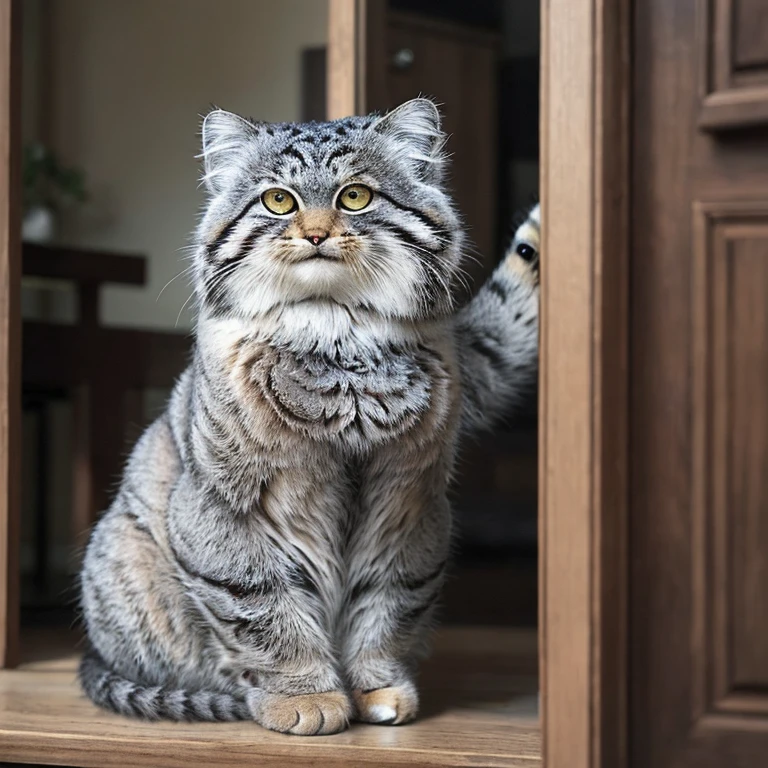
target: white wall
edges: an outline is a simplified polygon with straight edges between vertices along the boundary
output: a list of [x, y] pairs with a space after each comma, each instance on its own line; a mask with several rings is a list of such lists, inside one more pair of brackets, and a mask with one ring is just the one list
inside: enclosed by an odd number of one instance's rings
[[[327, 37], [327, 0], [61, 0], [54, 0], [51, 7], [49, 82], [40, 92], [49, 93], [52, 124], [41, 129], [64, 160], [85, 169], [93, 201], [61, 223], [60, 243], [147, 255], [149, 284], [144, 288], [107, 288], [103, 294], [103, 323], [148, 328], [172, 328], [190, 291], [183, 277], [173, 282], [156, 302], [162, 287], [187, 264], [180, 259], [203, 198], [198, 182], [199, 114], [213, 104], [264, 120], [294, 120], [300, 118], [300, 70], [302, 49], [325, 44]], [[179, 328], [188, 327], [191, 315], [183, 313]]]
[[[328, 0], [24, 0], [23, 133], [25, 140], [43, 139], [59, 153], [63, 162], [84, 168], [93, 200], [74, 215], [62, 216], [59, 243], [147, 255], [149, 284], [144, 288], [106, 288], [102, 298], [103, 323], [146, 328], [172, 329], [190, 290], [182, 277], [172, 283], [157, 302], [161, 288], [183, 268], [180, 250], [187, 242], [204, 195], [198, 188], [198, 115], [212, 103], [265, 120], [294, 120], [300, 118], [300, 69], [302, 48], [326, 44]], [[68, 452], [71, 415], [65, 402], [49, 407], [51, 422], [49, 510], [51, 525], [53, 569], [57, 572], [73, 567], [68, 533], [70, 500]], [[35, 508], [35, 419], [25, 415], [24, 537], [21, 556], [26, 572], [32, 563]], [[72, 291], [52, 290], [28, 281], [22, 295], [25, 316], [65, 320], [73, 315]], [[183, 313], [178, 330], [188, 328], [192, 316]]]

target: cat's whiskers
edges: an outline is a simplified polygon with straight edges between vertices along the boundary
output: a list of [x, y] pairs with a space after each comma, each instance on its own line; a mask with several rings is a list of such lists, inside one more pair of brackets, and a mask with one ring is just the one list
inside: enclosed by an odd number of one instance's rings
[[195, 263], [190, 265], [178, 273], [167, 282], [162, 288], [158, 294], [156, 301], [157, 302], [163, 294], [168, 287], [177, 279], [183, 275], [192, 273], [196, 267]]
[[184, 303], [178, 313], [174, 326], [174, 328], [178, 327], [179, 322], [182, 314], [189, 303], [193, 299], [195, 295], [195, 291], [192, 291], [189, 296]]

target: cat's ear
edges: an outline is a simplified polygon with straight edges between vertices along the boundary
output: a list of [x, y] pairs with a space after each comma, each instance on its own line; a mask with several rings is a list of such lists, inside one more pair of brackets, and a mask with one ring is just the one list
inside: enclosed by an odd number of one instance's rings
[[226, 185], [228, 180], [237, 169], [245, 153], [246, 144], [257, 135], [258, 130], [254, 123], [233, 113], [218, 109], [214, 109], [205, 116], [202, 125], [202, 155], [204, 167], [203, 180], [211, 193], [219, 193]]
[[373, 127], [379, 133], [393, 138], [407, 146], [407, 156], [424, 177], [440, 176], [444, 160], [443, 148], [447, 137], [442, 131], [440, 114], [434, 102], [426, 98], [416, 98], [404, 103], [378, 120]]

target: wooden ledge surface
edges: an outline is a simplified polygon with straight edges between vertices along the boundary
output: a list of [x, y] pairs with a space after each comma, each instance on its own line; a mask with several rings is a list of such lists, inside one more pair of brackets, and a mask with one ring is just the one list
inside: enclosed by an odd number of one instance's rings
[[470, 766], [539, 768], [541, 740], [537, 712], [537, 646], [534, 632], [502, 629], [443, 629], [437, 639], [433, 658], [426, 664], [420, 682], [423, 704], [419, 721], [399, 728], [355, 724], [345, 733], [323, 737], [295, 737], [274, 733], [247, 722], [228, 724], [145, 723], [100, 711], [84, 698], [75, 681], [77, 657], [71, 635], [41, 634], [22, 640], [29, 660], [17, 670], [0, 671], [0, 760], [54, 765], [135, 768], [187, 767], [193, 765], [239, 768], [247, 766], [316, 766], [326, 768], [346, 766]]

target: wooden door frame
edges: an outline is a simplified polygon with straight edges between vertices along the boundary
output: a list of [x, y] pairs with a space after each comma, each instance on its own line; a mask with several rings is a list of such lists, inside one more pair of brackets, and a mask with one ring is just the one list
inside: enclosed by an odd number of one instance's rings
[[628, 538], [629, 292], [630, 122], [631, 0], [542, 0], [541, 191], [543, 218], [540, 395], [540, 612], [543, 752], [546, 768], [620, 768], [628, 764]]
[[20, 98], [21, 7], [19, 0], [0, 0], [0, 668], [13, 666], [18, 662], [19, 640], [19, 563], [21, 487], [21, 314], [20, 309], [21, 269], [20, 224], [21, 217]]
[[[540, 646], [543, 756], [546, 768], [621, 768], [627, 764], [628, 570], [627, 558], [628, 400], [629, 148], [630, 0], [542, 0], [541, 130], [541, 197], [543, 218], [539, 436]], [[366, 90], [381, 80], [375, 71], [386, 66], [382, 52], [384, 0], [329, 0], [328, 116], [335, 118], [364, 111]], [[365, 45], [370, 40], [379, 49], [378, 60]], [[380, 19], [373, 32], [365, 19]]]
[[[628, 277], [630, 0], [542, 0], [542, 205], [545, 224], [543, 244], [540, 407], [540, 566], [542, 717], [544, 756], [546, 768], [619, 768], [627, 762], [627, 553]], [[20, 281], [18, 0], [0, 0], [0, 665], [15, 663], [18, 639], [18, 528], [20, 509]], [[328, 83], [330, 117], [364, 110], [364, 83], [375, 84], [377, 75], [362, 30], [375, 28], [381, 20], [382, 0], [328, 0], [331, 23]]]

